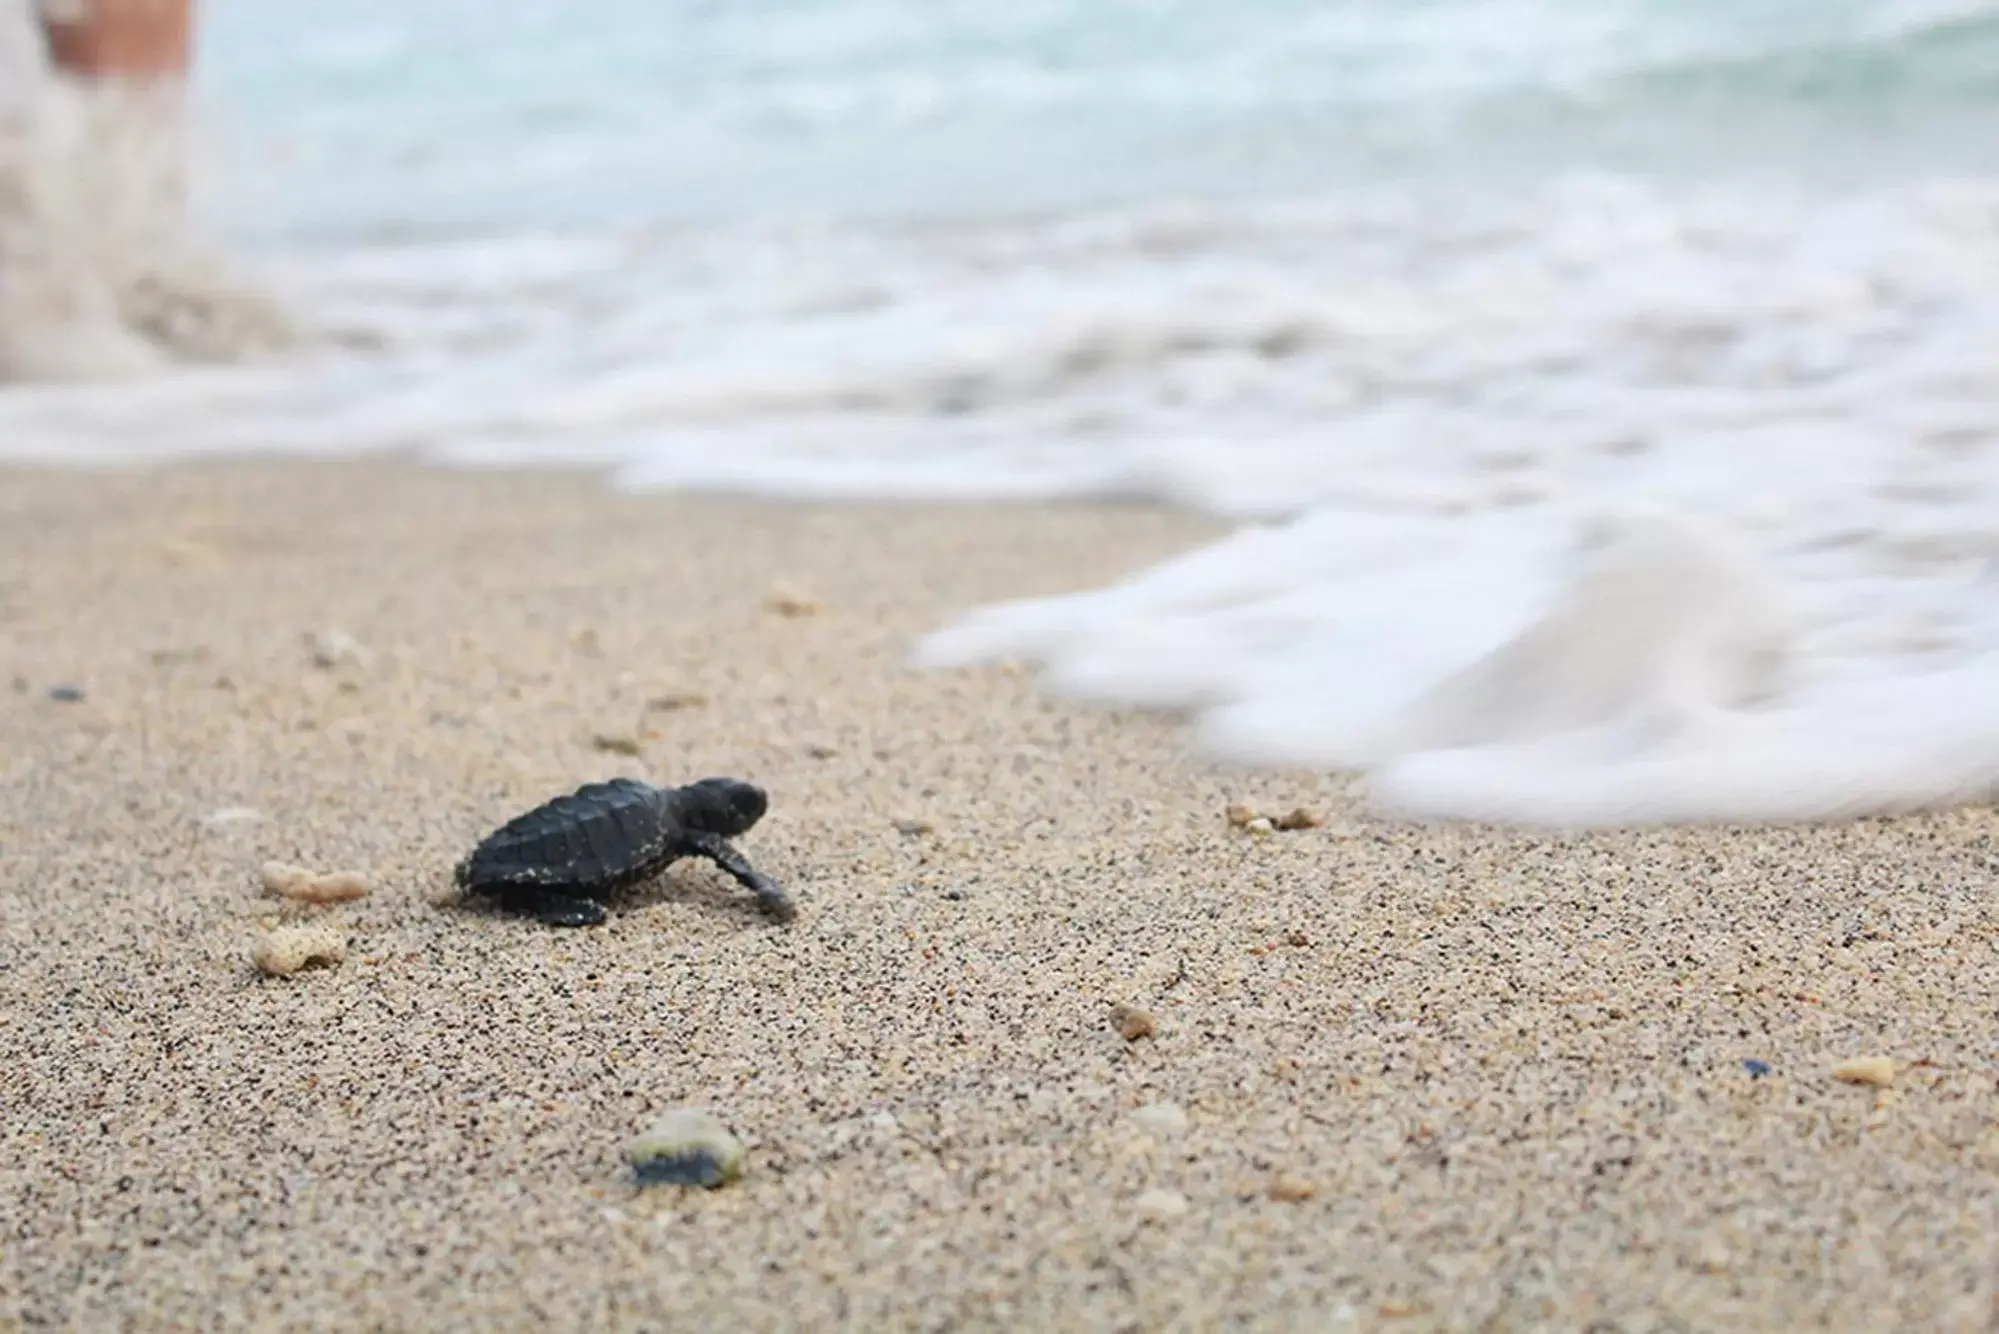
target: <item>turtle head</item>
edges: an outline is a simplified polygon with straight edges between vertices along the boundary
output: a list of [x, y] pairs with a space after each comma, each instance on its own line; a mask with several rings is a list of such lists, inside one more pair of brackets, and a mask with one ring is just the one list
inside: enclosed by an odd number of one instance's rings
[[713, 777], [700, 780], [683, 788], [682, 819], [692, 828], [726, 838], [738, 836], [754, 826], [766, 812], [768, 799], [764, 790], [748, 782], [724, 777]]

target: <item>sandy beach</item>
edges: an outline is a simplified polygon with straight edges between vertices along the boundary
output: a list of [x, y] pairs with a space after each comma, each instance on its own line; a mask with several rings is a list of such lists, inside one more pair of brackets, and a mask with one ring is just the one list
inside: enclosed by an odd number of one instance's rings
[[[608, 492], [588, 473], [460, 473], [381, 462], [196, 465], [151, 472], [0, 471], [0, 1214], [0, 1330], [1400, 1329], [1999, 1329], [1999, 860], [1989, 808], [1803, 829], [1673, 829], [1580, 836], [1375, 821], [1336, 777], [1231, 773], [1194, 761], [1172, 719], [1089, 711], [1048, 700], [1024, 671], [913, 672], [901, 661], [915, 637], [982, 601], [1097, 585], [1216, 535], [1213, 522], [1143, 507], [802, 507]], [[773, 809], [740, 846], [797, 898], [798, 920], [778, 927], [712, 867], [686, 864], [621, 900], [604, 928], [564, 932], [457, 901], [450, 868], [491, 827], [560, 790], [619, 772], [676, 782], [729, 773], [767, 786]], [[712, 1107], [748, 1145], [743, 1179], [715, 1191], [634, 1187], [621, 1148], [661, 1110]], [[330, 922], [348, 939], [344, 962], [273, 978], [250, 963], [263, 931], [294, 916]], [[369, 877], [368, 898], [306, 911], [266, 896], [257, 869], [269, 859]], [[1259, 837], [1230, 827], [1226, 806], [1320, 814], [1321, 826]], [[1833, 1077], [1845, 1060], [1892, 1058], [1885, 1088]], [[1128, 1042], [1109, 1017], [1121, 1002], [1151, 1012], [1157, 1031]]]

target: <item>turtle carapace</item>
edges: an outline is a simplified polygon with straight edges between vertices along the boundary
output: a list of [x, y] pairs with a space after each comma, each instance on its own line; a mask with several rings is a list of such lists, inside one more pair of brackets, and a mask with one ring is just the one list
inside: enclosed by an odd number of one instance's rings
[[715, 776], [682, 787], [662, 787], [623, 777], [583, 786], [511, 820], [484, 839], [455, 869], [457, 884], [470, 893], [493, 897], [507, 910], [527, 914], [553, 926], [594, 926], [606, 920], [603, 901], [619, 888], [656, 876], [674, 861], [691, 856], [706, 857], [755, 894], [765, 913], [783, 922], [796, 912], [785, 890], [759, 872], [728, 842], [756, 825], [768, 807], [767, 794], [755, 784]]

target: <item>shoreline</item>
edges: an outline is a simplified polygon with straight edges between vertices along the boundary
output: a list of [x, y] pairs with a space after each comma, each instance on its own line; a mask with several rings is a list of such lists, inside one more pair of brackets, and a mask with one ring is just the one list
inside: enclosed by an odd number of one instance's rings
[[[0, 1060], [21, 1082], [0, 1179], [20, 1227], [0, 1261], [0, 1327], [420, 1328], [709, 1326], [739, 1328], [1576, 1328], [1594, 1322], [1838, 1328], [1989, 1328], [1999, 1279], [1999, 1012], [1990, 807], [1829, 825], [1557, 833], [1376, 820], [1333, 775], [1232, 772], [1194, 759], [1173, 719], [1052, 702], [1020, 671], [914, 671], [900, 662], [915, 636], [982, 602], [1100, 584], [1224, 532], [1217, 521], [1140, 504], [830, 505], [608, 490], [594, 469], [480, 471], [375, 459], [341, 462], [206, 460], [133, 469], [0, 467], [0, 636], [13, 686], [0, 696]], [[449, 868], [492, 825], [573, 784], [622, 771], [671, 782], [730, 772], [770, 787], [772, 812], [741, 847], [799, 900], [797, 923], [774, 929], [724, 876], [687, 865], [618, 902], [606, 927], [565, 934], [456, 903]], [[250, 948], [282, 911], [255, 883], [266, 859], [368, 876], [368, 898], [311, 912], [350, 937], [344, 961], [284, 978], [257, 975]], [[744, 1178], [713, 1193], [632, 1188], [620, 1147], [662, 1109], [711, 1105], [748, 1145]], [[1257, 839], [1228, 827], [1230, 802], [1318, 813], [1322, 826]], [[1878, 1055], [1898, 1063], [1886, 1089], [1834, 1079], [1839, 1062]], [[1157, 1032], [1128, 1042], [1109, 1018], [1118, 1003], [1150, 1010]], [[317, 666], [308, 637], [337, 631], [360, 646]], [[772, 610], [785, 587], [816, 611]]]

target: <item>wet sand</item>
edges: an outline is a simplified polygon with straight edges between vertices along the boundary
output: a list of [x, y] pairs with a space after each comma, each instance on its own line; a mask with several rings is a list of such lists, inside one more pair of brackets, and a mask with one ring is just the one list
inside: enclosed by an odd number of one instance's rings
[[[825, 508], [607, 494], [592, 476], [458, 473], [371, 463], [201, 466], [143, 474], [0, 471], [0, 1279], [0, 1329], [1886, 1329], [1999, 1328], [1999, 860], [1989, 808], [1805, 829], [1635, 831], [1581, 836], [1374, 821], [1337, 778], [1225, 772], [1189, 757], [1173, 721], [1051, 702], [1020, 671], [913, 672], [899, 661], [915, 636], [981, 601], [1093, 585], [1210, 537], [1210, 523], [1139, 507]], [[783, 928], [712, 867], [684, 865], [621, 900], [604, 928], [563, 932], [456, 901], [450, 867], [489, 828], [548, 795], [620, 771], [671, 781], [731, 773], [768, 786], [773, 810], [740, 846], [801, 905]], [[713, 1192], [634, 1187], [620, 1150], [659, 1110], [711, 1106], [748, 1144], [744, 1178]], [[297, 916], [346, 934], [344, 962], [271, 978], [250, 963], [263, 929]], [[369, 898], [307, 911], [265, 896], [256, 869], [269, 858], [372, 878]], [[1257, 838], [1228, 826], [1227, 804], [1321, 813], [1322, 827]], [[1887, 1089], [1835, 1080], [1840, 1061], [1879, 1054], [1899, 1062]], [[1109, 1018], [1119, 1002], [1151, 1011], [1157, 1032], [1128, 1042]], [[817, 615], [773, 611], [779, 585], [818, 601]], [[344, 644], [318, 666], [305, 636], [339, 630]]]

